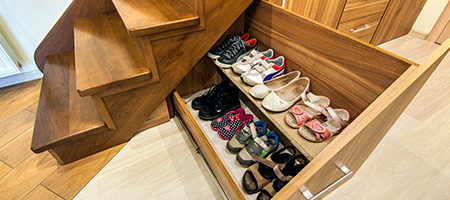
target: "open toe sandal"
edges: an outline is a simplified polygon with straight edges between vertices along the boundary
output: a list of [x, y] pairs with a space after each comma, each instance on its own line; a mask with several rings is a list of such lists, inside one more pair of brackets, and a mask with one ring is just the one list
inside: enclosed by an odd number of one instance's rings
[[[328, 98], [324, 96], [315, 96], [314, 94], [315, 101], [313, 102], [307, 101], [312, 98], [310, 98], [304, 97], [300, 105], [296, 105], [291, 108], [287, 113], [285, 117], [285, 121], [290, 127], [294, 128], [298, 128], [303, 125], [307, 122], [312, 118], [317, 117], [323, 113], [326, 107], [328, 107], [330, 102]], [[312, 93], [308, 93], [311, 94], [312, 96]]]
[[290, 161], [294, 157], [295, 153], [295, 149], [291, 146], [287, 146], [283, 148], [272, 154], [265, 159], [260, 157], [254, 156], [254, 159], [258, 161], [249, 167], [247, 171], [244, 174], [242, 182], [244, 190], [249, 194], [253, 194], [259, 191], [266, 185], [270, 182], [277, 177], [275, 170], [280, 170], [277, 168]]
[[232, 116], [235, 115], [241, 114], [245, 114], [245, 110], [242, 108], [238, 108], [238, 109], [230, 111], [226, 113], [222, 116], [215, 119], [211, 122], [211, 128], [216, 131], [218, 131], [219, 128], [224, 126], [227, 122], [227, 119]]
[[299, 154], [299, 155], [294, 156], [290, 161], [285, 164], [285, 166], [279, 167], [278, 166], [277, 170], [281, 170], [277, 173], [276, 172], [277, 177], [276, 179], [265, 186], [257, 196], [257, 200], [268, 200], [272, 198], [278, 192], [295, 176], [307, 165], [308, 161], [304, 155]]
[[328, 107], [323, 114], [326, 116], [326, 121], [323, 121], [317, 118], [314, 118], [303, 125], [298, 129], [299, 134], [306, 139], [310, 141], [317, 142], [321, 142], [328, 138], [332, 136], [340, 133], [348, 124], [350, 117], [350, 115], [347, 110], [343, 109], [333, 109], [330, 107]]

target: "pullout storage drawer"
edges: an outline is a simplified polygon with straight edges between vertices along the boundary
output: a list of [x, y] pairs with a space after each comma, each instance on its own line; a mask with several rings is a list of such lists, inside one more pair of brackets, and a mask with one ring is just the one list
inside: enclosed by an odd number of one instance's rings
[[[267, 2], [257, 1], [247, 10], [244, 28], [252, 37], [256, 37], [260, 42], [260, 49], [272, 48], [277, 56], [282, 55], [286, 58], [287, 71], [298, 70], [311, 79], [311, 86], [310, 91], [319, 95], [325, 95], [331, 99], [331, 108], [346, 108], [351, 114], [351, 122], [341, 134], [330, 139], [323, 143], [311, 143], [296, 134], [296, 130], [288, 128], [280, 119], [285, 113], [273, 113], [260, 108], [260, 101], [253, 99], [246, 94], [248, 87], [239, 82], [237, 76], [225, 69], [222, 73], [241, 89], [243, 94], [242, 98], [246, 103], [258, 116], [276, 129], [277, 133], [294, 146], [310, 159], [310, 163], [276, 195], [273, 199], [303, 199], [305, 195], [311, 197], [317, 194], [325, 195], [336, 188], [327, 186], [334, 184], [338, 186], [347, 180], [353, 172], [357, 171], [394, 123], [446, 54], [450, 47], [449, 40], [444, 44], [426, 61], [420, 66], [376, 47], [361, 43], [334, 30], [323, 26]], [[174, 95], [174, 104], [187, 128], [189, 129], [228, 198], [233, 199], [239, 199], [244, 198], [239, 185], [233, 179], [213, 146], [207, 139], [202, 130], [190, 113], [180, 96], [175, 91]]]

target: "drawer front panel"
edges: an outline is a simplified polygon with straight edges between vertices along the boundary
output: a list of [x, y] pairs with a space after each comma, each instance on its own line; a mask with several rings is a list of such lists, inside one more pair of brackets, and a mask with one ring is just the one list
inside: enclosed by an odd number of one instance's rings
[[350, 1], [347, 1], [347, 3], [344, 9], [340, 22], [341, 23], [360, 18], [370, 16], [368, 15], [373, 15], [377, 13], [384, 12], [389, 1], [385, 0], [354, 0]]
[[382, 12], [376, 14], [365, 17], [350, 21], [346, 22], [340, 23], [338, 27], [338, 30], [344, 33], [355, 37], [365, 41], [370, 42], [376, 29], [383, 14]]

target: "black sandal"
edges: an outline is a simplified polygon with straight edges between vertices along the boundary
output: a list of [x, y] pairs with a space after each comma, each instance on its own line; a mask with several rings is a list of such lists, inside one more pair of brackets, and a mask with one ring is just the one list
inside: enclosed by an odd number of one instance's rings
[[299, 154], [299, 155], [294, 156], [291, 160], [287, 162], [285, 166], [279, 167], [278, 169], [282, 168], [281, 169], [280, 173], [277, 173], [277, 178], [273, 181], [264, 187], [258, 195], [256, 200], [266, 200], [270, 199], [278, 192], [296, 175], [307, 165], [308, 161], [304, 155]]
[[247, 171], [244, 174], [242, 182], [244, 191], [248, 193], [248, 194], [252, 194], [256, 193], [262, 189], [266, 185], [271, 181], [277, 177], [277, 176], [274, 170], [280, 170], [279, 167], [287, 162], [293, 158], [296, 152], [295, 148], [291, 146], [286, 146], [270, 155], [265, 159], [259, 156], [252, 156], [257, 162], [249, 167]]

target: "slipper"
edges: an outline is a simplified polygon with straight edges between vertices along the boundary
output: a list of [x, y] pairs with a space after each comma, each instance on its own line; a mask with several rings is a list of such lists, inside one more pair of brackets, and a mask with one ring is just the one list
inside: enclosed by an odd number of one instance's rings
[[285, 121], [290, 127], [294, 128], [298, 128], [303, 125], [307, 122], [312, 118], [317, 117], [324, 112], [325, 108], [329, 106], [330, 102], [329, 98], [322, 96], [316, 96], [310, 92], [304, 97], [302, 97], [302, 104], [293, 106], [287, 113], [285, 117]]
[[350, 115], [347, 110], [343, 109], [333, 109], [330, 107], [328, 107], [323, 114], [325, 115], [327, 120], [321, 122], [318, 118], [314, 118], [303, 125], [298, 129], [298, 133], [303, 137], [308, 140], [314, 142], [321, 142], [328, 138], [332, 136], [340, 133], [349, 123]]

